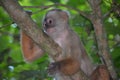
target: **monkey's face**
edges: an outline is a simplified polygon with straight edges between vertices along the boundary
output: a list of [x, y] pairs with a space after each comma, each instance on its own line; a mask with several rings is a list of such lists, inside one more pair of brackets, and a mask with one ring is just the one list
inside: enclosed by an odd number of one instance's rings
[[65, 27], [63, 26], [68, 23], [68, 14], [66, 12], [59, 9], [52, 9], [54, 10], [50, 10], [46, 15], [43, 21], [43, 28], [46, 33], [52, 32], [52, 33], [57, 30], [57, 32], [59, 27], [59, 30], [63, 28], [61, 27]]
[[51, 28], [54, 28], [55, 26], [55, 22], [57, 22], [53, 19], [55, 18], [49, 17], [45, 17], [45, 18], [43, 22], [43, 29], [46, 31]]

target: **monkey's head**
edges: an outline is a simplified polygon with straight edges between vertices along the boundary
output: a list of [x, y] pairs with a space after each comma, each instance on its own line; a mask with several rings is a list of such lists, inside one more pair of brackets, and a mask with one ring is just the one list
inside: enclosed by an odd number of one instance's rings
[[57, 31], [57, 32], [61, 30], [59, 29], [63, 29], [67, 26], [65, 25], [68, 25], [68, 22], [69, 18], [68, 13], [62, 10], [58, 9], [54, 9], [49, 11], [48, 11], [46, 15], [45, 16], [44, 20], [43, 21], [43, 28], [45, 32], [49, 34], [49, 33], [53, 33], [53, 32]]

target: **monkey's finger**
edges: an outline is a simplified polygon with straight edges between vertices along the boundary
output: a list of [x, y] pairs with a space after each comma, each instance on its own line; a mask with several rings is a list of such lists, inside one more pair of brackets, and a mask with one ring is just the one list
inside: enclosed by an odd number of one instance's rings
[[49, 76], [52, 76], [56, 74], [58, 70], [58, 66], [56, 62], [55, 63], [51, 63], [48, 67], [47, 72]]

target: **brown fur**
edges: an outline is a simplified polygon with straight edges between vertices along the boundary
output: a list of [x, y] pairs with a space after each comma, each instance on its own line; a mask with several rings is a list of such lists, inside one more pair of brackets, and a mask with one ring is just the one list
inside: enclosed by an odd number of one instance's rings
[[91, 80], [110, 80], [110, 76], [106, 66], [102, 65], [99, 65], [93, 72], [91, 76]]
[[[59, 68], [61, 72], [65, 74], [66, 75], [71, 75], [77, 72], [78, 72], [78, 71], [80, 67], [79, 62], [77, 60], [70, 58], [66, 58], [68, 59], [65, 59], [59, 62], [60, 68]], [[63, 68], [63, 66], [64, 66], [64, 67]]]
[[28, 36], [27, 35], [24, 31], [21, 31], [21, 45], [22, 43], [21, 47], [22, 45], [22, 50], [25, 61], [30, 62], [31, 62], [43, 55], [43, 50], [39, 49], [41, 48], [37, 46], [38, 45], [34, 43], [32, 39]]

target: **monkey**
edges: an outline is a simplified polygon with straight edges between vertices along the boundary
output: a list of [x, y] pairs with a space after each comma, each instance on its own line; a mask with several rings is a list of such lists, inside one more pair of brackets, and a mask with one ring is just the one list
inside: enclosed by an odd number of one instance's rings
[[[92, 70], [93, 66], [93, 65], [91, 61], [85, 51], [79, 37], [78, 36], [74, 31], [70, 29], [69, 22], [69, 18], [68, 14], [64, 11], [57, 9], [55, 9], [48, 11], [49, 12], [45, 15], [45, 19], [43, 21], [43, 26], [44, 32], [52, 38], [55, 42], [59, 44], [59, 45], [62, 49], [63, 53], [62, 54], [62, 59], [61, 56], [58, 60], [58, 64], [60, 64], [64, 63], [65, 60], [67, 62], [66, 66], [62, 67], [65, 68], [67, 67], [69, 70], [75, 70], [71, 73], [74, 73], [79, 70], [80, 67], [86, 74], [90, 75], [93, 69]], [[74, 65], [67, 65], [68, 64], [74, 64], [70, 62], [75, 62], [76, 64]], [[78, 66], [73, 69], [72, 66], [75, 66], [77, 63], [77, 65]], [[65, 70], [64, 71], [66, 70], [61, 68], [61, 70]], [[71, 68], [69, 69], [70, 66]], [[72, 71], [68, 72], [69, 73]], [[53, 71], [55, 71], [54, 69]]]
[[[80, 68], [87, 76], [94, 80], [109, 80], [109, 73], [106, 69], [107, 68], [102, 67], [94, 69], [94, 64], [93, 66], [92, 61], [87, 54], [81, 41], [77, 34], [70, 28], [69, 22], [69, 18], [68, 13], [60, 9], [53, 9], [49, 11], [48, 11], [45, 16], [43, 20], [43, 24], [42, 26], [45, 33], [46, 34], [50, 37], [62, 48], [62, 52], [61, 55], [58, 56], [57, 60], [49, 65], [48, 69], [48, 73], [53, 74], [57, 72], [59, 72], [61, 74], [68, 75], [72, 75], [78, 72]], [[26, 60], [28, 61], [32, 61], [39, 58], [40, 57], [44, 54], [44, 51], [33, 42], [32, 39], [23, 32], [22, 33], [22, 46], [23, 54]], [[100, 75], [103, 70], [104, 71], [106, 72], [104, 73], [108, 75], [106, 78], [107, 79], [96, 79], [99, 78], [104, 78], [102, 77], [97, 77], [100, 76], [95, 74], [97, 73], [100, 73]], [[37, 50], [37, 54], [36, 52]]]
[[[109, 73], [106, 67], [102, 66], [100, 66], [94, 70], [94, 64], [93, 66], [92, 62], [85, 51], [83, 44], [82, 44], [80, 39], [76, 33], [72, 30], [70, 29], [69, 22], [69, 17], [67, 13], [66, 12], [59, 9], [55, 9], [48, 11], [46, 15], [45, 16], [43, 23], [43, 28], [45, 33], [51, 37], [55, 42], [59, 44], [59, 45], [63, 50], [62, 58], [60, 57], [57, 62], [51, 64], [49, 68], [48, 69], [51, 73], [58, 70], [65, 74], [66, 75], [71, 75], [76, 73], [81, 68], [85, 74], [89, 76], [91, 79], [92, 80], [109, 80]], [[98, 77], [100, 73], [101, 77]], [[94, 75], [97, 73], [98, 73], [98, 75]]]

